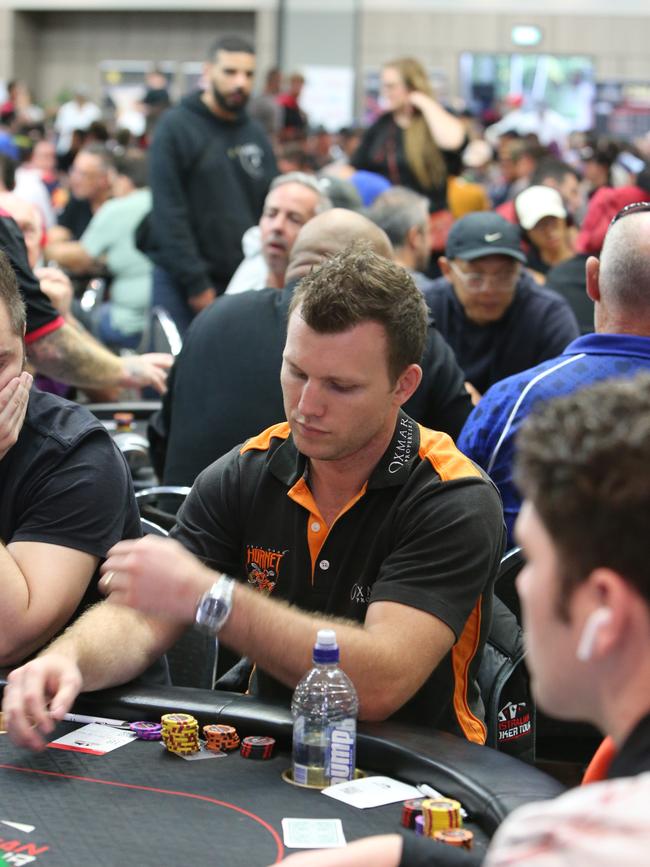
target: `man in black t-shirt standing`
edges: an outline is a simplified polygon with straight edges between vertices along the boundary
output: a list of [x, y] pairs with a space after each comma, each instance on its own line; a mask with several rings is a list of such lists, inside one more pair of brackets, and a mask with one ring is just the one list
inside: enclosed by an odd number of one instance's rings
[[208, 87], [202, 92], [191, 93], [164, 114], [156, 128], [150, 150], [150, 183], [153, 199], [150, 240], [145, 251], [154, 262], [153, 304], [164, 307], [170, 314], [183, 334], [193, 317], [222, 294], [242, 258], [241, 241], [244, 232], [259, 221], [270, 182], [277, 170], [271, 146], [261, 126], [246, 115], [245, 108], [251, 92], [255, 68], [255, 55], [249, 43], [239, 37], [223, 37], [212, 46], [204, 72]]
[[101, 560], [116, 541], [140, 536], [139, 519], [128, 468], [105, 428], [84, 408], [32, 388], [32, 376], [24, 370], [26, 312], [9, 259], [0, 252], [0, 466], [0, 667], [16, 665], [45, 644], [79, 612], [97, 599], [97, 571]]

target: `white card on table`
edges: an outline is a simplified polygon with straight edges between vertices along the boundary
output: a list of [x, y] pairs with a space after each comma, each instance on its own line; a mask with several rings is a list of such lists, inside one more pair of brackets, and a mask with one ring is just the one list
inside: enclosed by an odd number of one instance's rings
[[421, 793], [413, 786], [388, 777], [374, 776], [336, 784], [323, 790], [322, 794], [333, 798], [360, 809], [364, 809], [421, 797]]
[[92, 723], [76, 729], [49, 743], [49, 747], [98, 755], [102, 755], [131, 742], [138, 736], [133, 732], [114, 728], [107, 725]]
[[340, 819], [317, 819], [295, 818], [282, 818], [284, 845], [288, 848], [332, 848], [345, 846], [346, 842]]

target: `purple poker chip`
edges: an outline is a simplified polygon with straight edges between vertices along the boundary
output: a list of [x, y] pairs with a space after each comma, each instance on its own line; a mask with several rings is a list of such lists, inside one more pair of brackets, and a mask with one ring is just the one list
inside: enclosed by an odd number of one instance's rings
[[421, 814], [415, 817], [415, 821], [414, 825], [415, 831], [418, 836], [424, 836], [424, 818]]
[[162, 740], [162, 725], [159, 723], [154, 723], [146, 721], [131, 722], [129, 728], [136, 734], [138, 738], [146, 740]]

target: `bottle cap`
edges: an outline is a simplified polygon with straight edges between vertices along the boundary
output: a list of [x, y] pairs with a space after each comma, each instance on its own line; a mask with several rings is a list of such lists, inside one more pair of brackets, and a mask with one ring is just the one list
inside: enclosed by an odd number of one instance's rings
[[116, 412], [113, 416], [118, 431], [130, 430], [134, 420], [134, 415], [130, 412]]
[[330, 663], [339, 661], [339, 649], [336, 640], [336, 634], [334, 630], [328, 629], [320, 629], [317, 634], [317, 638], [313, 653], [313, 661], [319, 663]]

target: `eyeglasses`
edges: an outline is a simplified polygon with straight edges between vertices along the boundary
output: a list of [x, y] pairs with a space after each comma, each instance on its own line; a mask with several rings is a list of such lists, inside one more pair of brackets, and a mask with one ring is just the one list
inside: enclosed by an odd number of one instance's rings
[[610, 228], [621, 219], [630, 214], [637, 213], [650, 212], [650, 202], [635, 202], [627, 205], [620, 210], [612, 219], [610, 223]]
[[502, 291], [507, 292], [511, 291], [519, 276], [519, 265], [517, 264], [515, 268], [510, 268], [490, 275], [475, 273], [467, 273], [463, 271], [453, 262], [449, 261], [450, 268], [462, 282], [467, 290], [473, 292], [478, 292], [490, 285]]

